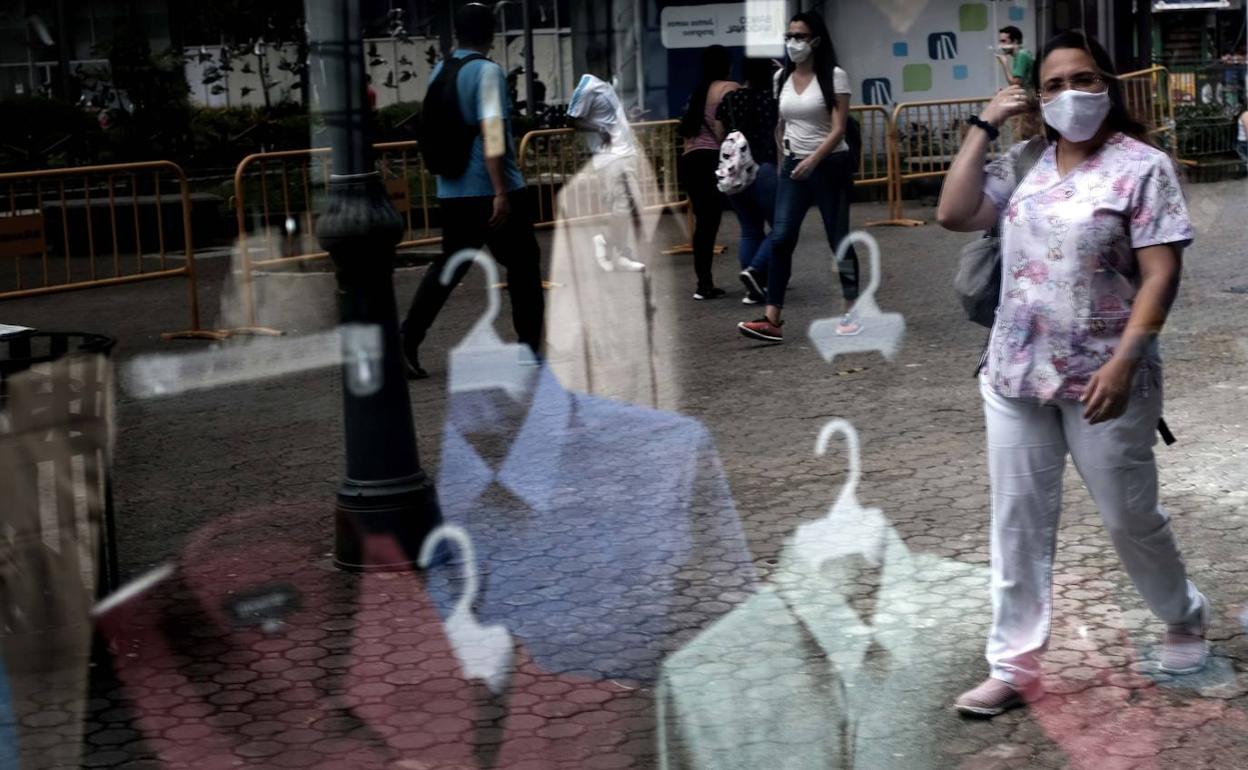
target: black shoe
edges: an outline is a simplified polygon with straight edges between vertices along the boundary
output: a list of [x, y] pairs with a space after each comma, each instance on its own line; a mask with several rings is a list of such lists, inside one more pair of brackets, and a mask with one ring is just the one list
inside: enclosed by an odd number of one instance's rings
[[698, 288], [693, 295], [693, 299], [698, 300], [709, 300], [721, 298], [726, 295], [726, 291], [722, 289], [713, 287], [708, 289]]
[[419, 343], [412, 344], [407, 336], [403, 334], [402, 341], [402, 348], [405, 373], [408, 380], [419, 380], [429, 378], [428, 372], [420, 366], [418, 351], [419, 351]]
[[764, 302], [766, 297], [765, 285], [757, 279], [758, 277], [753, 270], [747, 268], [739, 273], [739, 277], [747, 292], [747, 304], [756, 304]]

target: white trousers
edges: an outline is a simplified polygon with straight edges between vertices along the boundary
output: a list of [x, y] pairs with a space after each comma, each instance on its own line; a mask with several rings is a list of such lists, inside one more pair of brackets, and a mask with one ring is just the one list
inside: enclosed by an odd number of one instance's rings
[[1082, 403], [1066, 400], [1049, 402], [1001, 396], [981, 382], [986, 418], [987, 446], [992, 494], [991, 558], [993, 619], [986, 650], [992, 676], [1019, 686], [1029, 685], [1040, 676], [1040, 656], [1048, 645], [1052, 608], [1052, 574], [1066, 455], [1068, 451], [1098, 510], [1125, 569], [1151, 610], [1174, 630], [1199, 630], [1202, 596], [1190, 581], [1167, 515], [1159, 505], [1157, 473], [1153, 450], [1162, 402], [1160, 370], [1156, 364], [1140, 366], [1126, 412], [1121, 417], [1092, 426], [1084, 417]]

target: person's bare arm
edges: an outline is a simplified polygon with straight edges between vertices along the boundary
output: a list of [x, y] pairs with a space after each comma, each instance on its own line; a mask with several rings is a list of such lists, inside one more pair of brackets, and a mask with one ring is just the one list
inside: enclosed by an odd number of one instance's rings
[[486, 167], [494, 193], [492, 215], [489, 221], [491, 230], [502, 225], [510, 212], [505, 180], [506, 130], [501, 89], [501, 80], [496, 69], [487, 71], [483, 76], [480, 89], [480, 113], [483, 117], [480, 123]]
[[[726, 135], [726, 132], [723, 123], [718, 118], [714, 118], [710, 123], [714, 136], [718, 142], [722, 142]], [[719, 99], [722, 103], [723, 98], [729, 93], [739, 89], [740, 85], [734, 82], [731, 82], [721, 88], [719, 92]]]
[[[994, 204], [984, 193], [984, 167], [990, 143], [987, 132], [972, 126], [955, 157], [943, 184], [936, 214], [938, 222], [947, 229], [960, 232], [983, 230], [990, 228], [996, 221], [998, 213]], [[997, 93], [980, 115], [981, 119], [997, 127], [1011, 116], [1026, 111], [1027, 103], [1018, 97], [1025, 97], [1025, 91], [1019, 86], [1010, 86]]]
[[1173, 244], [1163, 244], [1137, 249], [1135, 253], [1140, 273], [1140, 287], [1135, 297], [1127, 325], [1111, 359], [1092, 375], [1082, 399], [1085, 409], [1084, 417], [1094, 424], [1118, 417], [1127, 409], [1133, 376], [1138, 365], [1163, 327], [1179, 287], [1181, 270], [1181, 250]]

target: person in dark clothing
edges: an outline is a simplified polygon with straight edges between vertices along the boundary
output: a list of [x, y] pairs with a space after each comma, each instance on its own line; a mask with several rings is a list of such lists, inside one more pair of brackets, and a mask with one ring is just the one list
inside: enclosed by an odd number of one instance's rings
[[725, 291], [714, 286], [712, 264], [715, 242], [722, 216], [724, 197], [717, 188], [715, 173], [718, 163], [720, 146], [724, 133], [716, 117], [718, 105], [726, 94], [740, 87], [738, 83], [728, 80], [731, 62], [727, 49], [719, 45], [710, 45], [703, 53], [700, 78], [680, 123], [680, 134], [685, 140], [679, 167], [680, 180], [689, 197], [695, 220], [692, 242], [697, 285], [693, 298], [697, 300], [715, 299], [725, 295]]
[[737, 216], [741, 232], [738, 259], [742, 271], [740, 277], [746, 289], [745, 304], [757, 304], [764, 301], [767, 271], [771, 253], [771, 243], [766, 231], [774, 222], [777, 179], [775, 130], [778, 118], [778, 103], [773, 91], [773, 66], [769, 59], [747, 59], [744, 64], [744, 78], [746, 87], [726, 93], [715, 114], [726, 134], [739, 130], [748, 142], [751, 156], [758, 165], [757, 177], [746, 189], [727, 197]]
[[[518, 166], [511, 132], [504, 74], [499, 64], [481, 58], [461, 66], [457, 82], [460, 109], [467, 123], [480, 125], [480, 135], [475, 138], [465, 172], [457, 177], [438, 176], [437, 189], [443, 232], [441, 253], [425, 274], [403, 324], [403, 347], [412, 379], [427, 377], [419, 362], [418, 350], [442, 306], [472, 264], [466, 261], [447, 286], [440, 281], [443, 265], [460, 250], [488, 247], [495, 260], [507, 268], [507, 285], [511, 300], [513, 323], [520, 341], [537, 354], [542, 343], [544, 302], [540, 273], [540, 250], [533, 231], [532, 213], [525, 192], [526, 184]], [[473, 2], [460, 8], [454, 19], [458, 45], [451, 55], [457, 58], [488, 53], [494, 39], [494, 18], [488, 6]], [[431, 74], [431, 81], [439, 75], [441, 64]]]

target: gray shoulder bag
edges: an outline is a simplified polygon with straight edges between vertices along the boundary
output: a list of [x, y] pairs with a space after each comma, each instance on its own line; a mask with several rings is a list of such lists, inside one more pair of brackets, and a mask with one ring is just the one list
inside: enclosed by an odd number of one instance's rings
[[[954, 287], [968, 319], [980, 325], [991, 328], [995, 319], [996, 308], [999, 303], [1002, 277], [1002, 263], [998, 222], [979, 238], [963, 247], [960, 254], [958, 268], [954, 281]], [[1028, 174], [1047, 146], [1047, 141], [1042, 135], [1030, 139], [1014, 163], [1015, 186]]]

